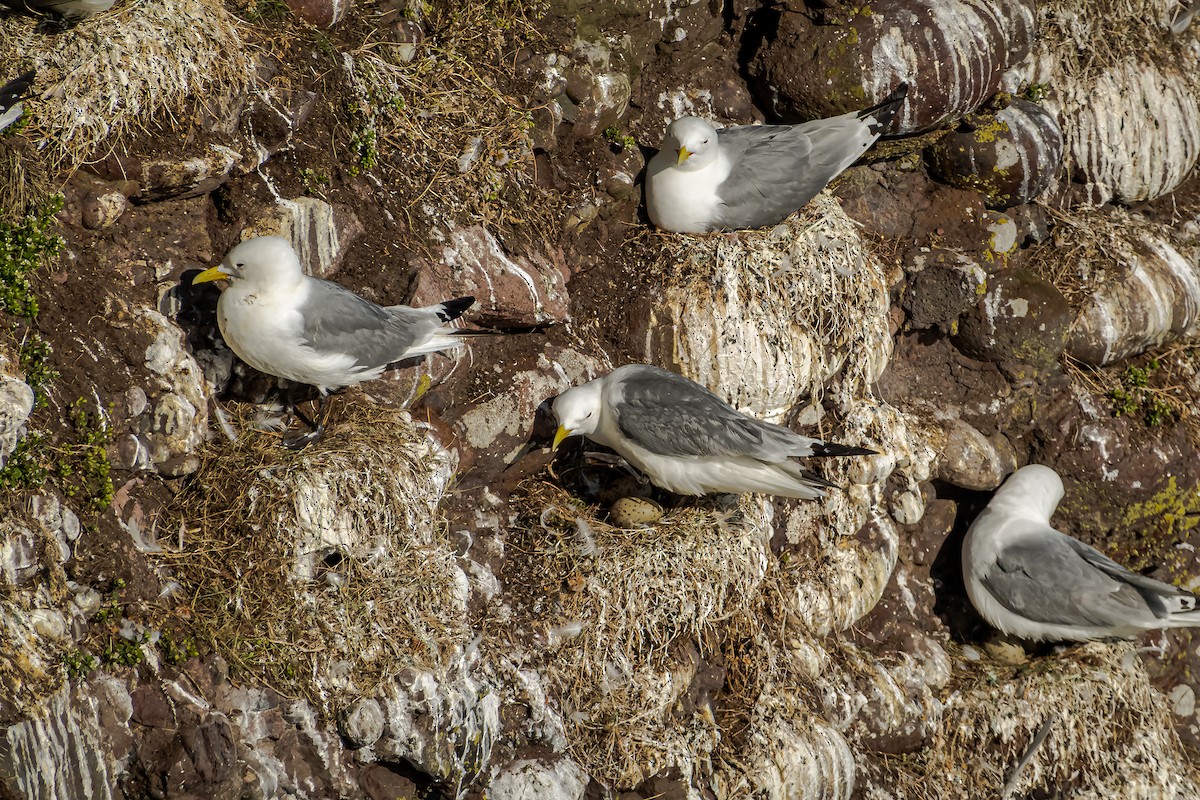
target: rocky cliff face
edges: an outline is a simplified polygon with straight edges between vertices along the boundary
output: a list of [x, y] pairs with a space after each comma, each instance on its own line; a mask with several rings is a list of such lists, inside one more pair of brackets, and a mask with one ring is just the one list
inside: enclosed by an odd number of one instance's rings
[[[1196, 650], [1187, 631], [1121, 644], [1027, 651], [990, 638], [962, 590], [957, 554], [965, 528], [1007, 472], [1031, 460], [1055, 466], [1068, 485], [1056, 524], [1135, 568], [1194, 590], [1200, 509], [1200, 360], [1199, 60], [1195, 30], [1171, 33], [1172, 1], [892, 0], [877, 4], [472, 0], [455, 4], [314, 0], [143, 1], [70, 25], [11, 14], [0, 18], [0, 65], [38, 68], [38, 89], [21, 124], [0, 137], [0, 797], [852, 798], [998, 796], [1039, 729], [1050, 731], [1005, 796], [1196, 797]], [[717, 498], [677, 505], [647, 527], [618, 527], [612, 501], [654, 491], [577, 447], [516, 458], [539, 419], [539, 404], [566, 387], [633, 360], [673, 367], [755, 415], [880, 452], [822, 470], [845, 490], [818, 502]], [[245, 237], [285, 235], [311, 270], [384, 304], [476, 295], [471, 322], [506, 327], [556, 323], [542, 332], [479, 340], [464, 352], [408, 365], [335, 398], [329, 437], [298, 454], [279, 447], [282, 386], [236, 361], [216, 331], [216, 289], [189, 281]], [[653, 232], [641, 211], [640, 171], [669, 120], [693, 112], [727, 124], [809, 118], [866, 106], [904, 79], [915, 88], [901, 129], [795, 216], [773, 229], [693, 237]]]

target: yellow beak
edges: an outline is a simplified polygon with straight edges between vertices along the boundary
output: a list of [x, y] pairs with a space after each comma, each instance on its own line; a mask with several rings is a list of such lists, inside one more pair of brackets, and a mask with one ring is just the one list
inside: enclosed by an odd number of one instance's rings
[[193, 278], [192, 285], [230, 278], [229, 275], [221, 271], [220, 265], [205, 270], [201, 272]]
[[552, 449], [556, 450], [564, 439], [572, 435], [564, 426], [560, 425], [557, 429], [555, 437], [553, 441]]
[[683, 164], [692, 154], [692, 152], [681, 146], [678, 153], [677, 166]]

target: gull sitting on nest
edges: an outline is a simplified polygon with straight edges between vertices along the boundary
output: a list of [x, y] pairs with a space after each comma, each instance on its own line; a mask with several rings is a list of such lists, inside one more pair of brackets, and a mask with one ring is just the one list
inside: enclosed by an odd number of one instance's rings
[[835, 177], [854, 163], [883, 134], [907, 95], [908, 84], [902, 84], [878, 105], [861, 111], [795, 125], [745, 125], [716, 129], [699, 117], [683, 117], [670, 123], [657, 153], [649, 162], [645, 187], [648, 216], [659, 229], [690, 233], [757, 228], [776, 224], [811, 200]]
[[428, 307], [379, 306], [334, 283], [305, 275], [293, 247], [285, 238], [269, 236], [250, 239], [234, 247], [219, 265], [199, 273], [192, 284], [225, 279], [231, 281], [217, 303], [218, 322], [224, 340], [239, 358], [261, 372], [318, 388], [319, 396], [316, 424], [296, 412], [312, 431], [304, 435], [285, 439], [286, 446], [297, 449], [319, 439], [325, 433], [322, 418], [329, 391], [380, 377], [395, 362], [460, 346], [460, 336], [490, 332], [456, 330], [444, 325], [462, 315], [474, 302], [474, 297], [461, 297]]
[[115, 0], [0, 0], [0, 4], [16, 10], [39, 14], [53, 14], [69, 20], [80, 20], [85, 19], [108, 10], [115, 4]]
[[1112, 638], [1131, 638], [1145, 631], [1173, 627], [1200, 626], [1200, 598], [1168, 584], [1131, 572], [1090, 546], [1051, 527], [1049, 521], [1064, 493], [1062, 481], [1052, 469], [1037, 464], [1023, 467], [1009, 477], [969, 529], [963, 544], [962, 563], [967, 594], [981, 616], [1001, 632], [1036, 641], [1082, 641]]
[[564, 391], [551, 404], [559, 423], [553, 445], [556, 449], [567, 436], [582, 435], [617, 452], [661, 488], [682, 495], [752, 492], [807, 499], [823, 497], [825, 488], [834, 486], [791, 459], [809, 457], [869, 455], [875, 451], [808, 438], [781, 426], [760, 421], [740, 413], [704, 387], [678, 375], [650, 365], [626, 365], [605, 376]]

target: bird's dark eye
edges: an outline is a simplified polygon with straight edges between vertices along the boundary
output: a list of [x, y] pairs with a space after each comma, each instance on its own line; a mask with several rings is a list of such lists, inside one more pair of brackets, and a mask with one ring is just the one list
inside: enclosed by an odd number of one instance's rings
[[240, 269], [244, 268], [246, 266], [242, 263], [236, 263], [235, 266]]
[[709, 140], [707, 139], [706, 139], [702, 141], [702, 145], [704, 144], [708, 144]]

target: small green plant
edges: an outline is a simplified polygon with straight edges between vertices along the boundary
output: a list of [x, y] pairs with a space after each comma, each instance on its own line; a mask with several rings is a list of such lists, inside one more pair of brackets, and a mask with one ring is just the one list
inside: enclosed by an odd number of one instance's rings
[[51, 345], [42, 336], [32, 332], [19, 348], [19, 361], [20, 367], [25, 376], [25, 381], [35, 393], [35, 407], [43, 407], [46, 401], [46, 388], [58, 378], [58, 372], [48, 365], [53, 352]]
[[92, 615], [91, 622], [100, 623], [113, 622], [120, 619], [122, 615], [121, 595], [126, 586], [125, 580], [117, 578], [113, 581], [106, 599], [99, 609]]
[[1147, 427], [1157, 427], [1174, 421], [1179, 415], [1172, 405], [1165, 400], [1161, 391], [1150, 386], [1153, 374], [1161, 368], [1161, 363], [1156, 359], [1152, 359], [1143, 366], [1130, 365], [1126, 367], [1120, 378], [1120, 385], [1107, 392], [1115, 416], [1141, 416]]
[[17, 444], [0, 471], [0, 488], [7, 493], [20, 490], [34, 490], [43, 486], [49, 476], [49, 472], [43, 464], [42, 460], [45, 449], [43, 436], [36, 433], [30, 433]]
[[1025, 99], [1035, 103], [1041, 103], [1049, 94], [1051, 87], [1047, 81], [1043, 83], [1032, 83], [1027, 86], [1023, 92]]
[[324, 198], [325, 190], [330, 184], [329, 177], [310, 168], [302, 168], [299, 173], [306, 195]]
[[353, 177], [376, 166], [378, 155], [376, 133], [373, 125], [368, 125], [352, 134], [349, 144], [354, 161], [349, 168], [349, 172]]
[[184, 637], [177, 641], [171, 631], [162, 631], [158, 643], [164, 659], [167, 663], [175, 665], [181, 664], [188, 659], [198, 655], [198, 649], [193, 637]]
[[84, 678], [96, 665], [96, 658], [83, 649], [77, 649], [64, 655], [62, 661], [69, 678]]
[[243, 11], [243, 19], [253, 24], [261, 24], [284, 21], [292, 14], [284, 0], [250, 0]]
[[616, 125], [611, 125], [603, 131], [604, 138], [611, 144], [622, 149], [630, 150], [636, 147], [636, 142], [633, 136], [625, 133]]
[[145, 657], [141, 645], [149, 640], [148, 633], [144, 633], [135, 641], [119, 637], [110, 640], [106, 646], [102, 655], [102, 661], [108, 665], [117, 665], [129, 667], [134, 667], [141, 663]]
[[55, 476], [61, 479], [64, 493], [69, 497], [83, 497], [94, 511], [101, 512], [110, 507], [115, 492], [111, 478], [111, 466], [105, 450], [109, 440], [109, 431], [101, 414], [88, 412], [85, 399], [81, 398], [71, 407], [70, 417], [78, 441], [58, 451], [58, 461], [53, 468]]
[[65, 242], [53, 231], [55, 224], [54, 216], [63, 208], [63, 195], [54, 195], [16, 224], [0, 223], [0, 310], [32, 321], [38, 314], [38, 304], [28, 277], [49, 258], [58, 253]]

